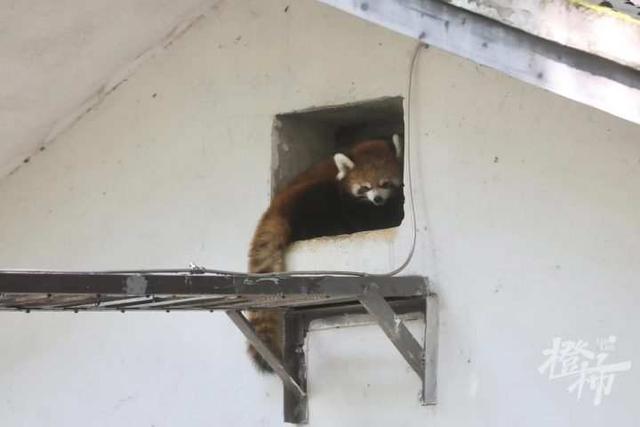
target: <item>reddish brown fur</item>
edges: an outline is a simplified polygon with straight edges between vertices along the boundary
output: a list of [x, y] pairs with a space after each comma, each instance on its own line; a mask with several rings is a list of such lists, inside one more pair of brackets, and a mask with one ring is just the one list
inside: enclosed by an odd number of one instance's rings
[[[274, 197], [269, 207], [260, 220], [251, 243], [249, 254], [249, 272], [254, 273], [280, 272], [285, 270], [284, 253], [295, 236], [292, 224], [297, 207], [308, 193], [322, 186], [339, 186], [341, 191], [347, 192], [353, 182], [371, 180], [382, 177], [399, 179], [401, 174], [400, 165], [390, 144], [380, 139], [358, 143], [346, 154], [356, 165], [341, 182], [337, 180], [338, 169], [332, 159], [328, 159], [296, 177], [290, 184]], [[275, 310], [249, 311], [248, 318], [258, 335], [276, 354], [280, 354], [282, 345], [281, 339], [282, 319], [281, 312]], [[261, 371], [270, 372], [270, 368], [253, 347], [249, 346], [248, 353]]]
[[[398, 160], [394, 151], [385, 141], [373, 140], [361, 143], [353, 147], [349, 157], [355, 162], [356, 168], [349, 173], [344, 180], [344, 185], [350, 188], [355, 183], [368, 182], [375, 185], [382, 179], [392, 180], [401, 178], [401, 164]], [[385, 147], [384, 151], [381, 147]]]

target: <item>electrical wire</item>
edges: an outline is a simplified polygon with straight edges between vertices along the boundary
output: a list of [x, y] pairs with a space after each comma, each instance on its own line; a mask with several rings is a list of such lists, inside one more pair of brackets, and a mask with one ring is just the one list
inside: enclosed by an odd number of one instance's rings
[[410, 64], [408, 76], [407, 101], [407, 129], [405, 141], [405, 151], [407, 155], [407, 161], [408, 189], [410, 196], [410, 203], [412, 227], [412, 239], [409, 252], [404, 261], [399, 267], [383, 275], [386, 276], [395, 276], [404, 270], [412, 260], [415, 252], [417, 241], [417, 223], [414, 192], [413, 187], [413, 179], [411, 167], [412, 163], [411, 158], [411, 121], [412, 117], [413, 85], [414, 75], [417, 62], [420, 53], [427, 45], [420, 41], [415, 48]]
[[[191, 264], [189, 268], [152, 269], [134, 270], [104, 270], [92, 272], [91, 274], [209, 274], [228, 276], [243, 276], [261, 278], [273, 278], [307, 276], [341, 276], [364, 277], [384, 277], [395, 276], [404, 270], [411, 261], [414, 255], [417, 243], [417, 224], [413, 185], [413, 179], [411, 167], [411, 128], [413, 93], [413, 83], [416, 64], [422, 49], [429, 46], [420, 41], [415, 48], [411, 60], [408, 76], [407, 99], [407, 129], [404, 147], [407, 159], [407, 185], [410, 197], [411, 228], [412, 230], [411, 245], [408, 253], [401, 265], [387, 273], [370, 273], [354, 271], [327, 270], [297, 271], [291, 271], [272, 273], [250, 273], [216, 269], [212, 269]], [[41, 272], [37, 270], [2, 270], [2, 272]]]

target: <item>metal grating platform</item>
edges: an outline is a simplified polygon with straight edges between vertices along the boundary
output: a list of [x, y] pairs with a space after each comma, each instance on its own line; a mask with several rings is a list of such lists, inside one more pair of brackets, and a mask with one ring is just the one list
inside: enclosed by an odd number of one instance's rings
[[[215, 273], [197, 269], [168, 272], [92, 272], [0, 271], [0, 311], [64, 311], [77, 312], [100, 311], [147, 311], [224, 310], [232, 321], [282, 380], [284, 392], [284, 420], [293, 423], [306, 423], [308, 419], [308, 405], [306, 363], [304, 345], [311, 321], [319, 319], [330, 319], [335, 326], [350, 324], [350, 315], [365, 313], [377, 324], [422, 381], [421, 399], [424, 405], [435, 405], [438, 337], [438, 297], [428, 291], [428, 280], [423, 277], [292, 275], [288, 274], [264, 276], [256, 275]], [[257, 335], [241, 310], [281, 309], [283, 313], [283, 355], [275, 354]], [[419, 313], [426, 323], [422, 345], [408, 330], [400, 314]]]
[[426, 295], [426, 283], [422, 277], [382, 277], [368, 278], [352, 276], [272, 276], [228, 275], [205, 273], [103, 273], [81, 272], [33, 272], [5, 271], [0, 273], [0, 310], [92, 311], [121, 310], [242, 310], [254, 308], [281, 308], [314, 306], [357, 301], [367, 283], [375, 282], [379, 288], [380, 295], [386, 298], [408, 298]]

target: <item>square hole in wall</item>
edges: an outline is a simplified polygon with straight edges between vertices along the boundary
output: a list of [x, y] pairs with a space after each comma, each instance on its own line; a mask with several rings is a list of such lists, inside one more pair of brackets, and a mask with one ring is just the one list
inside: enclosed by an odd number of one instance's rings
[[[404, 135], [404, 123], [403, 98], [399, 96], [377, 99], [349, 104], [314, 108], [276, 115], [273, 126], [272, 139], [272, 170], [271, 191], [272, 197], [280, 191], [295, 177], [317, 163], [324, 160], [358, 142], [373, 139], [383, 139], [391, 142], [393, 134]], [[382, 216], [380, 220], [369, 221], [367, 225], [355, 231], [379, 229], [399, 226], [404, 216], [403, 206], [404, 198], [399, 196], [395, 209], [397, 214]], [[344, 234], [338, 232], [334, 233], [329, 232], [321, 235]], [[390, 211], [391, 205], [384, 208]], [[399, 161], [404, 165], [404, 158]]]

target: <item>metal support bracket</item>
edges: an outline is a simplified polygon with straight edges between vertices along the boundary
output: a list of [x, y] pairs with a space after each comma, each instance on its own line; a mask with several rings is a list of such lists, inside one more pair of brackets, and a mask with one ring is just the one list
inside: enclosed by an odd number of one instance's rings
[[[374, 282], [364, 285], [362, 293], [356, 297], [361, 304], [308, 309], [290, 309], [284, 312], [284, 342], [282, 359], [273, 353], [259, 338], [248, 321], [240, 311], [231, 310], [226, 313], [283, 382], [284, 404], [284, 422], [304, 425], [308, 420], [307, 369], [304, 346], [311, 320], [331, 318], [335, 319], [348, 313], [355, 313], [364, 309], [380, 327], [399, 352], [417, 374], [422, 382], [421, 401], [423, 405], [434, 405], [437, 401], [437, 380], [436, 376], [438, 345], [438, 301], [436, 295], [430, 293], [414, 299], [414, 303], [406, 304], [408, 300], [400, 301], [388, 301], [383, 297], [377, 284]], [[394, 306], [404, 313], [422, 312], [425, 320], [424, 341], [423, 345], [410, 333], [400, 315], [394, 310]]]
[[439, 318], [439, 313], [438, 298], [436, 294], [431, 293], [426, 296], [425, 313], [424, 355], [424, 367], [423, 386], [421, 400], [423, 405], [435, 405], [437, 402], [437, 374], [438, 352]]
[[424, 405], [432, 405], [436, 403], [437, 340], [438, 316], [437, 297], [433, 294], [426, 296], [425, 315], [425, 325], [424, 346], [421, 346], [389, 304], [378, 292], [378, 287], [374, 282], [365, 287], [364, 293], [359, 298], [360, 302], [375, 320], [386, 335], [403, 357], [417, 374], [422, 383], [421, 400]]
[[403, 321], [395, 314], [393, 310], [385, 300], [377, 291], [378, 287], [373, 283], [366, 287], [364, 292], [359, 299], [361, 303], [378, 324], [386, 335], [420, 378], [424, 378], [423, 349], [406, 327]]
[[301, 399], [306, 399], [306, 391], [287, 370], [282, 360], [270, 350], [268, 346], [258, 337], [251, 325], [241, 312], [231, 310], [226, 312], [229, 317], [245, 336], [258, 352], [265, 360], [277, 375], [281, 378], [286, 389]]
[[[304, 347], [306, 335], [313, 320], [327, 322], [334, 327], [369, 323], [372, 317], [380, 325], [396, 347], [422, 379], [424, 404], [435, 404], [437, 340], [437, 301], [435, 295], [429, 294], [427, 278], [418, 276], [391, 277], [387, 276], [368, 277], [313, 275], [261, 276], [212, 272], [193, 265], [189, 270], [98, 272], [92, 271], [0, 271], [0, 311], [57, 311], [61, 312], [108, 311], [149, 311], [224, 310], [232, 321], [283, 381], [285, 422], [306, 423], [308, 419], [307, 375]], [[278, 356], [259, 338], [241, 310], [282, 309], [284, 316], [284, 336], [283, 357]], [[416, 313], [426, 320], [425, 344], [422, 348], [403, 324], [404, 314], [417, 320]]]
[[[300, 386], [303, 390], [307, 391], [307, 370], [304, 346], [309, 324], [303, 316], [294, 311], [289, 311], [285, 313], [284, 322], [284, 334], [283, 357], [284, 365], [287, 371]], [[284, 421], [288, 423], [301, 424], [306, 424], [308, 421], [308, 402], [307, 395], [301, 396], [293, 392], [288, 388], [284, 386]]]

